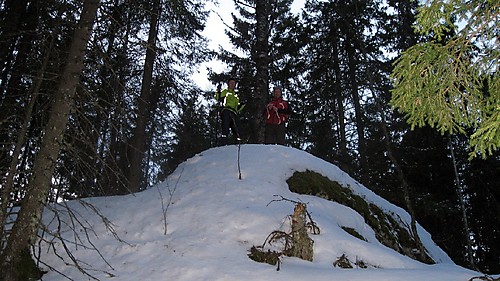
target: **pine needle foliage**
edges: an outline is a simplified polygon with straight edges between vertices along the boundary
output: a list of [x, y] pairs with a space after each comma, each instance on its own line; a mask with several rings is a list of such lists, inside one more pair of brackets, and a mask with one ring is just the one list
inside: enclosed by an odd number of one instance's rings
[[473, 132], [468, 139], [471, 149], [470, 158], [478, 156], [487, 157], [500, 148], [500, 81], [498, 73], [500, 55], [499, 40], [500, 1], [427, 0], [419, 9], [415, 29], [423, 35], [431, 37], [429, 41], [417, 44], [404, 51], [396, 61], [392, 76], [394, 83], [391, 102], [392, 106], [405, 113], [411, 128], [422, 127], [428, 124], [442, 133], [462, 133]]

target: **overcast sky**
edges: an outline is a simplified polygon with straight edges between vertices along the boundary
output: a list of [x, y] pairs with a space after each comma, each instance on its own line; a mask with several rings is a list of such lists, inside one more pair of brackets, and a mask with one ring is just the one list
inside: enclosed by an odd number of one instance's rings
[[[232, 49], [232, 46], [228, 38], [225, 34], [226, 24], [232, 26], [232, 21], [231, 14], [234, 10], [234, 0], [219, 0], [219, 4], [216, 5], [211, 2], [207, 3], [207, 9], [212, 11], [207, 21], [205, 30], [201, 34], [210, 39], [209, 47], [214, 50], [218, 50], [220, 46], [228, 50]], [[209, 61], [211, 62], [204, 63], [199, 66], [197, 72], [193, 76], [194, 82], [200, 86], [202, 90], [214, 90], [215, 86], [210, 83], [207, 78], [208, 74], [207, 67], [213, 68], [216, 72], [221, 72], [226, 68], [222, 63], [215, 61]], [[292, 5], [292, 12], [299, 12], [303, 5], [305, 0], [295, 0]]]

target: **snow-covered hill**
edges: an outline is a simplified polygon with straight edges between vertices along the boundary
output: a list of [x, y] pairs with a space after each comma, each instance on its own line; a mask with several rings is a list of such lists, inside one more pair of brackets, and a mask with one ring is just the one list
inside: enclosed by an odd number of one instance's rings
[[[423, 264], [380, 244], [375, 237], [374, 232], [354, 210], [343, 205], [317, 197], [292, 193], [285, 182], [296, 171], [313, 170], [341, 184], [387, 212], [392, 212], [409, 222], [409, 216], [404, 210], [389, 203], [358, 183], [335, 166], [300, 150], [281, 146], [257, 145], [242, 145], [240, 154], [242, 179], [238, 180], [237, 146], [226, 146], [207, 150], [181, 164], [167, 181], [145, 191], [132, 195], [85, 199], [85, 204], [74, 201], [67, 203], [73, 212], [62, 211], [57, 219], [49, 209], [44, 214], [45, 223], [50, 222], [49, 231], [60, 230], [75, 259], [93, 276], [102, 280], [136, 281], [141, 280], [180, 280], [185, 281], [218, 280], [239, 281], [254, 280], [327, 280], [376, 281], [380, 280], [435, 281], [466, 281], [481, 274], [455, 265], [445, 253], [435, 245], [428, 233], [419, 226], [419, 234], [429, 254], [438, 263], [433, 265]], [[294, 203], [278, 199], [285, 198], [306, 203], [309, 212], [321, 231], [321, 235], [310, 235], [314, 242], [314, 257], [312, 262], [290, 257], [282, 257], [280, 270], [269, 264], [255, 262], [248, 257], [248, 250], [255, 245], [261, 245], [272, 231], [286, 228], [294, 207]], [[65, 264], [57, 255], [62, 256], [67, 263], [72, 263], [59, 242], [55, 239], [57, 256], [45, 242], [41, 244], [42, 261], [54, 268], [42, 278], [46, 281], [69, 280], [64, 275], [74, 280], [93, 280], [73, 266]], [[341, 255], [373, 265], [368, 268], [341, 269], [332, 265]], [[366, 242], [349, 234], [341, 226], [352, 228], [364, 237]]]

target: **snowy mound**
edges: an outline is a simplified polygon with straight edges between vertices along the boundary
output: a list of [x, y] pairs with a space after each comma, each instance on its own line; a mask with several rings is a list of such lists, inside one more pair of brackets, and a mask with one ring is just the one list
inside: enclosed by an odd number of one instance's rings
[[[435, 245], [428, 233], [419, 226], [419, 235], [429, 255], [437, 264], [429, 265], [413, 260], [379, 243], [373, 231], [359, 214], [349, 207], [317, 197], [292, 193], [285, 181], [297, 171], [313, 170], [349, 188], [354, 192], [385, 211], [394, 213], [409, 224], [410, 218], [404, 210], [389, 203], [358, 183], [335, 166], [300, 150], [281, 146], [243, 145], [240, 152], [240, 164], [242, 179], [238, 179], [237, 146], [229, 146], [210, 149], [182, 163], [165, 182], [147, 190], [133, 195], [94, 198], [67, 203], [73, 212], [61, 211], [57, 220], [49, 209], [43, 214], [50, 231], [60, 229], [67, 247], [71, 250], [74, 260], [93, 277], [103, 280], [135, 281], [140, 280], [181, 280], [185, 281], [218, 280], [239, 281], [254, 280], [363, 280], [456, 281], [469, 279], [480, 274], [455, 265], [445, 253]], [[261, 245], [272, 231], [282, 229], [287, 223], [294, 207], [293, 202], [278, 199], [285, 198], [306, 203], [308, 211], [321, 230], [321, 234], [310, 236], [314, 241], [314, 257], [312, 262], [290, 257], [281, 257], [280, 270], [269, 264], [255, 262], [248, 257], [248, 250], [255, 245]], [[42, 261], [53, 268], [42, 279], [47, 281], [64, 280], [87, 280], [92, 279], [73, 266], [60, 241], [53, 240], [57, 256], [46, 242], [41, 244]], [[368, 268], [343, 269], [334, 267], [333, 262], [343, 255], [373, 265]], [[366, 239], [362, 240], [347, 233], [341, 226], [353, 228]]]

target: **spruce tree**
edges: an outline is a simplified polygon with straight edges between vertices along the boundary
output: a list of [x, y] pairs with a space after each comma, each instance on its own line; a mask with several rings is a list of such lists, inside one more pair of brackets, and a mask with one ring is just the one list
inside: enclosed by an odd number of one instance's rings
[[[500, 146], [500, 111], [498, 107], [500, 100], [500, 81], [498, 73], [498, 26], [497, 21], [499, 9], [498, 3], [489, 1], [453, 2], [432, 1], [420, 7], [417, 19], [417, 28], [422, 35], [431, 36], [431, 40], [417, 44], [406, 50], [396, 63], [392, 76], [395, 83], [392, 99], [394, 107], [404, 112], [412, 128], [428, 124], [442, 133], [465, 133], [467, 128], [473, 128], [474, 133], [470, 137], [470, 144], [473, 149], [471, 157], [492, 155]], [[465, 26], [459, 26], [461, 20], [465, 21]], [[445, 35], [453, 33], [451, 38]]]

